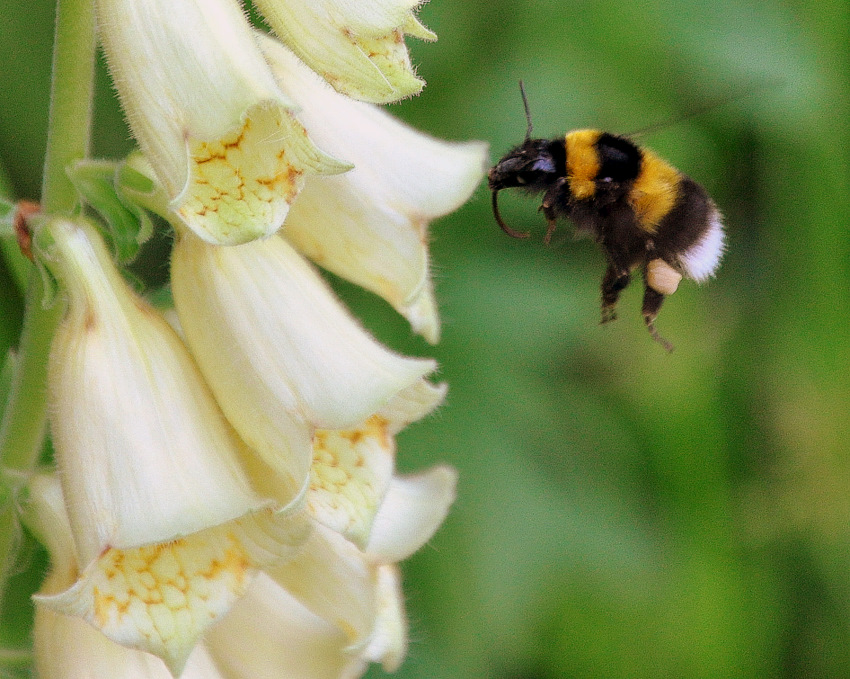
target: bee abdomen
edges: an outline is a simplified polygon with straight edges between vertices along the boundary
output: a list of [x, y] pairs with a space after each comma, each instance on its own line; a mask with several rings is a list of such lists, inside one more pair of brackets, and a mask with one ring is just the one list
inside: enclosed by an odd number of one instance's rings
[[696, 243], [679, 256], [682, 267], [690, 278], [698, 282], [703, 282], [712, 276], [718, 267], [725, 248], [725, 239], [721, 216], [718, 210], [714, 208], [708, 220], [708, 228]]
[[713, 202], [701, 185], [686, 176], [682, 176], [678, 188], [676, 201], [671, 210], [660, 222], [655, 242], [656, 250], [665, 260], [677, 262], [684, 275], [698, 282], [706, 281], [717, 269], [724, 250], [724, 235], [721, 215]]

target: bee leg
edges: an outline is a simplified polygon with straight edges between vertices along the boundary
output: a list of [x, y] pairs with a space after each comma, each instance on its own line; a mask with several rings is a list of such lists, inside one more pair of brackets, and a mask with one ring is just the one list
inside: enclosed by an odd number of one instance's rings
[[665, 295], [653, 289], [647, 285], [645, 288], [642, 308], [642, 312], [646, 326], [652, 338], [662, 346], [668, 353], [673, 351], [674, 345], [660, 335], [654, 325], [661, 307], [665, 298]]
[[561, 194], [567, 184], [567, 177], [560, 177], [552, 187], [548, 190], [544, 196], [540, 209], [544, 214], [547, 220], [548, 225], [546, 234], [544, 238], [544, 244], [549, 245], [553, 234], [557, 226], [556, 217], [557, 217], [555, 208], [559, 194]]
[[627, 287], [631, 279], [630, 273], [613, 265], [609, 264], [604, 275], [601, 288], [602, 294], [602, 312], [601, 323], [604, 324], [616, 319], [616, 312], [615, 308], [621, 292]]
[[547, 227], [547, 231], [544, 238], [544, 244], [549, 245], [553, 234], [557, 226], [556, 219], [552, 216], [547, 215], [547, 221], [548, 225]]

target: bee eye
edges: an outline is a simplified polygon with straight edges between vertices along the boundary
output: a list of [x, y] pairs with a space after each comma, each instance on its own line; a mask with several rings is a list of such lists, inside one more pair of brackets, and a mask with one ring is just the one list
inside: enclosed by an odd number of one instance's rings
[[532, 171], [535, 171], [547, 173], [552, 173], [556, 171], [555, 163], [553, 159], [547, 155], [548, 156], [541, 156], [537, 158], [531, 168]]

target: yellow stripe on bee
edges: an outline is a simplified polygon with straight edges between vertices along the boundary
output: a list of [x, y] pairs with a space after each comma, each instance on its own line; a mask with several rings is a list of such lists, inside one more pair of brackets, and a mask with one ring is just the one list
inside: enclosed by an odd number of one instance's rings
[[599, 156], [595, 145], [602, 133], [597, 130], [588, 129], [568, 132], [565, 137], [566, 147], [566, 167], [570, 190], [575, 199], [580, 200], [592, 198], [595, 192], [595, 181], [600, 170]]
[[641, 169], [629, 194], [629, 202], [635, 213], [638, 223], [642, 229], [649, 233], [654, 233], [657, 229], [660, 222], [674, 207], [678, 194], [681, 176], [677, 170], [648, 150], [642, 148], [642, 158]]

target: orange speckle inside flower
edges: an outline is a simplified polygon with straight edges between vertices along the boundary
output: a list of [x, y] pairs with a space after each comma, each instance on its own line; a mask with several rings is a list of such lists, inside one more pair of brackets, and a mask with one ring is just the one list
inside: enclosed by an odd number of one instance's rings
[[191, 228], [210, 241], [226, 244], [238, 244], [274, 233], [282, 223], [288, 209], [303, 184], [304, 167], [298, 153], [299, 145], [309, 144], [303, 127], [288, 113], [272, 106], [259, 106], [249, 110], [241, 125], [217, 140], [190, 140], [191, 175], [184, 202], [175, 209]]
[[309, 491], [307, 500], [308, 508], [318, 521], [344, 534], [358, 544], [363, 544], [368, 537], [372, 521], [392, 475], [394, 460], [394, 439], [389, 433], [387, 420], [375, 414], [357, 428], [343, 431], [321, 430], [315, 433]]
[[222, 526], [193, 535], [191, 539], [178, 539], [170, 542], [128, 550], [107, 549], [98, 560], [97, 579], [91, 590], [91, 622], [114, 640], [169, 658], [178, 657], [194, 644], [212, 620], [218, 618], [247, 587], [252, 569], [249, 557], [239, 540]]

